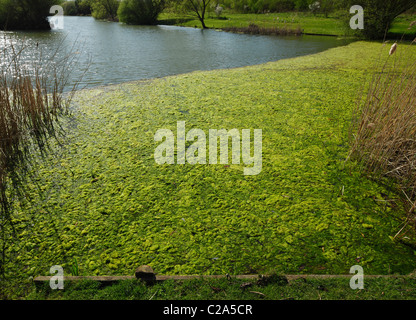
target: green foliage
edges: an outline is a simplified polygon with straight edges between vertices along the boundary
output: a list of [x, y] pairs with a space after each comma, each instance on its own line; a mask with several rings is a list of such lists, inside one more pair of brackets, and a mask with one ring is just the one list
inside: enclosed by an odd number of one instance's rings
[[80, 15], [90, 15], [91, 13], [91, 8], [92, 2], [95, 0], [75, 0], [75, 5], [77, 10], [77, 14]]
[[[240, 28], [248, 27], [251, 23], [263, 28], [271, 29], [275, 28], [293, 30], [302, 29], [305, 33], [324, 34], [342, 36], [345, 34], [344, 25], [340, 19], [335, 16], [331, 16], [327, 18], [323, 16], [314, 16], [309, 12], [291, 12], [260, 14], [255, 14], [247, 13], [245, 14], [231, 13], [225, 10], [226, 20], [214, 18], [215, 19], [207, 18], [206, 23], [207, 27], [220, 29], [233, 27]], [[177, 20], [177, 25], [193, 27], [198, 23], [198, 19], [189, 19], [189, 15], [162, 12], [159, 18], [162, 20]], [[399, 30], [408, 28], [409, 22], [398, 26]], [[181, 19], [182, 17], [187, 19]]]
[[295, 7], [295, 9], [300, 11], [304, 11], [308, 10], [309, 2], [311, 1], [305, 0], [296, 0], [294, 1]]
[[181, 14], [186, 13], [184, 8], [183, 1], [184, 0], [166, 0], [165, 3], [165, 7], [163, 11], [164, 12], [179, 13]]
[[91, 14], [91, 6], [94, 0], [77, 0], [73, 1], [66, 1], [62, 3], [62, 8], [63, 6], [65, 15], [75, 16], [76, 15], [80, 15], [82, 16]]
[[226, 8], [232, 9], [238, 12], [247, 13], [255, 13], [278, 12], [284, 12], [293, 11], [295, 8], [295, 2], [292, 0], [241, 0], [237, 1], [225, 0], [220, 3]]
[[[16, 230], [18, 236], [8, 249], [12, 254], [6, 270], [23, 278], [48, 274], [50, 266], [57, 264], [69, 271], [75, 256], [84, 275], [132, 275], [137, 266], [149, 263], [158, 274], [220, 274], [265, 273], [273, 269], [280, 274], [303, 273], [348, 274], [351, 265], [360, 264], [367, 274], [408, 273], [415, 269], [414, 248], [390, 239], [403, 225], [405, 215], [395, 193], [380, 183], [363, 176], [354, 163], [344, 161], [349, 154], [348, 133], [356, 93], [365, 79], [374, 71], [371, 64], [380, 54], [380, 44], [356, 42], [348, 46], [336, 48], [314, 55], [243, 68], [193, 73], [82, 91], [74, 97], [74, 119], [63, 126], [70, 128], [59, 158], [52, 157], [35, 172], [44, 192], [40, 196], [33, 184], [28, 184], [28, 202], [24, 210], [17, 207]], [[176, 121], [186, 121], [186, 130], [195, 127], [208, 133], [210, 128], [261, 128], [263, 132], [263, 171], [257, 176], [243, 176], [243, 165], [156, 165], [153, 151], [160, 144], [154, 141], [154, 133], [162, 127], [176, 132]], [[414, 232], [409, 230], [406, 235], [414, 242]]]
[[76, 258], [74, 258], [73, 263], [71, 266], [71, 274], [74, 276], [79, 276], [79, 269], [78, 262]]
[[[416, 2], [415, 0], [398, 0], [394, 1], [376, 0], [344, 0], [343, 5], [344, 9], [347, 10], [353, 5], [359, 5], [363, 7], [364, 11], [364, 29], [356, 32], [367, 39], [383, 39], [396, 17], [414, 7]], [[348, 25], [351, 15], [345, 17], [345, 24]]]
[[92, 0], [91, 9], [91, 13], [93, 17], [97, 19], [103, 20], [118, 21], [117, 12], [119, 5], [119, 1], [117, 0]]
[[[255, 13], [278, 12], [305, 11], [310, 13], [312, 8], [314, 13], [323, 13], [327, 17], [331, 13], [341, 10], [345, 13], [345, 17], [349, 17], [349, 8], [355, 4], [359, 4], [360, 1], [344, 0], [340, 1], [334, 0], [224, 0], [215, 2], [214, 7], [218, 4], [227, 9], [240, 13]], [[372, 12], [370, 16], [374, 16], [375, 12], [377, 16], [382, 16], [386, 13], [396, 12], [398, 8], [401, 14], [412, 7], [411, 2], [413, 5], [413, 11], [416, 8], [414, 0], [400, 0], [400, 2], [396, 8], [394, 2], [386, 2], [386, 6], [384, 6], [384, 1], [378, 0], [365, 0], [360, 2], [364, 4], [366, 8]], [[169, 7], [176, 7], [179, 0], [170, 0], [168, 3]], [[410, 5], [401, 6], [405, 2], [411, 3]], [[313, 4], [317, 2], [319, 3], [319, 7]], [[396, 15], [398, 14], [394, 14], [393, 20]], [[369, 25], [372, 23], [370, 20]]]
[[[238, 1], [230, 0], [223, 0], [218, 3], [225, 8], [234, 10], [234, 11], [242, 13], [258, 13], [279, 12], [304, 11], [309, 11], [309, 6], [316, 1], [310, 0], [236, 0]], [[327, 14], [328, 13], [333, 11], [337, 6], [337, 0], [321, 0], [320, 3], [321, 11]]]
[[62, 2], [59, 0], [30, 0], [32, 1], [24, 0], [0, 0], [0, 29], [5, 30], [28, 30], [51, 29], [47, 18], [50, 14], [49, 11], [52, 6]]
[[64, 13], [65, 15], [74, 16], [78, 14], [77, 8], [74, 1], [67, 1], [63, 3], [62, 2], [62, 6], [64, 10]]
[[319, 1], [313, 1], [310, 5], [309, 3], [309, 8], [311, 12], [315, 15], [320, 11], [321, 6]]
[[280, 12], [293, 11], [295, 8], [294, 2], [290, 0], [267, 0], [269, 1], [265, 1], [265, 10], [272, 12]]
[[339, 8], [339, 1], [335, 0], [321, 0], [320, 2], [320, 6], [321, 12], [323, 12], [324, 13], [327, 18], [328, 16], [328, 14]]
[[144, 25], [151, 25], [156, 24], [159, 13], [163, 10], [164, 4], [164, 0], [123, 0], [120, 4], [118, 11], [119, 21], [129, 24]]

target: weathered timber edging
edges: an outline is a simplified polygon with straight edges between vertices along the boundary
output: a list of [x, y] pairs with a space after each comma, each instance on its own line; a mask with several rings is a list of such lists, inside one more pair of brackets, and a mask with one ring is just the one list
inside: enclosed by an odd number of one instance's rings
[[[274, 276], [272, 275], [253, 274], [249, 275], [174, 275], [157, 275], [149, 265], [142, 265], [137, 268], [134, 276], [63, 276], [62, 281], [73, 281], [90, 280], [109, 283], [118, 281], [138, 279], [145, 281], [147, 283], [151, 283], [169, 280], [176, 280], [178, 281], [196, 279], [218, 279], [222, 278], [233, 279], [256, 279], [262, 281]], [[352, 274], [333, 275], [307, 274], [305, 275], [277, 275], [279, 278], [284, 279], [289, 282], [290, 281], [302, 278], [305, 279], [322, 279], [345, 278], [351, 278]], [[408, 277], [411, 275], [366, 275], [365, 278], [387, 278]], [[39, 276], [33, 279], [36, 284], [52, 280], [56, 280], [56, 276]]]
[[[267, 275], [254, 274], [256, 275], [156, 275], [156, 281], [177, 280], [206, 279], [218, 279], [222, 278], [237, 279], [259, 279], [262, 277], [267, 277]], [[63, 281], [71, 281], [92, 280], [102, 282], [111, 282], [136, 279], [136, 276], [63, 276]], [[354, 275], [349, 274], [347, 275], [331, 275], [309, 274], [303, 275], [279, 275], [290, 281], [303, 278], [304, 279], [327, 279], [346, 278], [350, 278]], [[410, 277], [409, 275], [365, 275], [364, 278], [403, 278]], [[51, 280], [53, 276], [39, 276], [34, 278], [34, 282], [45, 282]]]
[[[92, 280], [102, 282], [112, 282], [126, 280], [131, 280], [139, 278], [135, 276], [63, 276], [63, 281], [71, 281]], [[181, 280], [202, 279], [210, 279], [227, 278], [226, 275], [156, 275], [155, 278], [156, 281], [177, 280]], [[236, 276], [227, 276], [235, 279], [259, 279], [261, 275], [234, 275]], [[33, 279], [36, 282], [43, 282], [50, 281], [54, 276], [39, 276]]]

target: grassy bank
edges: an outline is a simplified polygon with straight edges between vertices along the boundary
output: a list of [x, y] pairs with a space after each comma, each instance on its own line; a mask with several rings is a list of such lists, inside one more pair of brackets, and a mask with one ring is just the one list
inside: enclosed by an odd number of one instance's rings
[[255, 300], [371, 300], [416, 299], [416, 279], [412, 277], [401, 277], [366, 279], [364, 289], [352, 290], [349, 286], [349, 279], [297, 279], [289, 282], [283, 277], [276, 276], [267, 283], [263, 284], [258, 281], [248, 281], [233, 279], [213, 279], [209, 280], [199, 279], [184, 281], [168, 281], [151, 286], [147, 286], [136, 280], [122, 281], [112, 285], [105, 285], [92, 281], [86, 281], [78, 283], [67, 282], [64, 290], [51, 290], [48, 283], [31, 292], [27, 299], [40, 300], [48, 299], [53, 300], [61, 299], [70, 300], [101, 300], [106, 299], [117, 300]]
[[[313, 15], [312, 13], [304, 12], [290, 12], [259, 14], [242, 14], [225, 11], [219, 18], [213, 13], [209, 14], [205, 22], [207, 27], [216, 29], [239, 28], [247, 28], [250, 24], [254, 24], [261, 28], [280, 28], [292, 30], [300, 29], [307, 34], [317, 34], [337, 36], [343, 36], [351, 30], [346, 30], [338, 13], [329, 14], [327, 18], [322, 14]], [[200, 28], [201, 24], [194, 14], [177, 14], [164, 12], [159, 17], [159, 24], [172, 24], [189, 27], [196, 27]], [[409, 37], [416, 36], [415, 31], [407, 29], [412, 21], [416, 20], [416, 16], [412, 15], [400, 15], [394, 22], [388, 34], [390, 38], [400, 39], [403, 34], [407, 34]]]
[[[71, 273], [75, 263], [80, 275], [131, 275], [137, 266], [149, 263], [158, 274], [235, 274], [276, 272], [282, 274], [348, 274], [351, 266], [358, 264], [364, 268], [365, 274], [407, 274], [416, 269], [414, 232], [409, 231], [406, 242], [393, 242], [392, 237], [400, 228], [405, 218], [398, 196], [389, 187], [365, 178], [353, 162], [344, 162], [349, 152], [348, 133], [354, 101], [361, 86], [374, 70], [373, 65], [381, 54], [387, 57], [389, 48], [376, 43], [357, 42], [344, 47], [339, 47], [319, 54], [243, 68], [198, 72], [83, 91], [75, 96], [72, 119], [67, 123], [68, 135], [61, 148], [56, 148], [49, 160], [36, 172], [37, 182], [27, 195], [28, 201], [16, 215], [16, 237], [8, 250], [11, 259], [7, 266], [8, 278], [25, 284], [31, 276], [48, 275], [51, 265], [62, 265], [67, 275]], [[243, 176], [244, 164], [238, 165], [156, 165], [153, 152], [160, 143], [154, 141], [155, 132], [162, 127], [176, 132], [177, 121], [185, 121], [187, 133], [191, 128], [199, 128], [208, 134], [209, 129], [263, 129], [263, 170], [256, 176]]]
[[[283, 27], [290, 29], [302, 28], [307, 33], [313, 33], [335, 35], [340, 35], [344, 33], [341, 21], [335, 17], [331, 17], [327, 18], [314, 16], [308, 13], [299, 13], [295, 12], [283, 13], [257, 14], [244, 14], [224, 12], [220, 18], [216, 17], [215, 14], [208, 15], [206, 22], [207, 27], [217, 29], [233, 27], [247, 27], [252, 23], [264, 28]], [[193, 14], [186, 14], [180, 15], [168, 13], [162, 13], [159, 17], [160, 24], [173, 24], [190, 27], [200, 27], [200, 22]]]

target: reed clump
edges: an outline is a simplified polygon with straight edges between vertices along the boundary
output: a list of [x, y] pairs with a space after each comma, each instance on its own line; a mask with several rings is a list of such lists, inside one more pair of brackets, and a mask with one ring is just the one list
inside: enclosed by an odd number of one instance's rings
[[[14, 44], [12, 39], [5, 36], [0, 51], [0, 207], [0, 230], [1, 234], [0, 263], [0, 275], [4, 276], [4, 266], [8, 241], [14, 237], [13, 218], [13, 202], [19, 198], [24, 198], [28, 175], [34, 164], [35, 154], [46, 155], [50, 145], [50, 138], [56, 138], [61, 131], [59, 119], [66, 111], [77, 86], [78, 81], [68, 88], [70, 81], [70, 70], [75, 61], [74, 54], [65, 54], [59, 48], [44, 55], [36, 43], [35, 48], [25, 44], [19, 45]], [[26, 54], [28, 50], [31, 54]]]
[[392, 44], [388, 52], [385, 42], [382, 51], [383, 57], [379, 60], [381, 64], [368, 84], [368, 88], [359, 98], [356, 105], [354, 123], [351, 138], [352, 149], [351, 156], [364, 165], [365, 171], [375, 179], [383, 179], [387, 177], [388, 181], [394, 181], [400, 192], [407, 214], [407, 218], [405, 223], [395, 236], [400, 238], [405, 235], [406, 226], [416, 226], [416, 105], [416, 60], [413, 40], [411, 45]]
[[240, 27], [232, 26], [223, 28], [222, 30], [229, 32], [249, 34], [256, 35], [270, 35], [291, 36], [299, 36], [303, 33], [300, 27], [293, 29], [284, 26], [282, 27], [261, 27], [254, 23], [250, 23], [247, 27]]

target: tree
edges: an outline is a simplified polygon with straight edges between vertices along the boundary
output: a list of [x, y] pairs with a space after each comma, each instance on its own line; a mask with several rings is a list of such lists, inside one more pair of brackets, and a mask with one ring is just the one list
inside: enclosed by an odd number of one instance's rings
[[326, 19], [328, 17], [329, 13], [333, 11], [336, 7], [336, 0], [322, 0], [320, 1], [321, 5], [321, 10], [325, 15]]
[[66, 2], [62, 3], [62, 6], [64, 10], [64, 14], [66, 15], [73, 16], [77, 15], [78, 11], [74, 1], [64, 1]]
[[[393, 0], [389, 1], [381, 0], [345, 0], [346, 9], [354, 5], [359, 5], [363, 7], [364, 11], [364, 29], [360, 31], [364, 37], [370, 39], [382, 39], [390, 27], [394, 19], [401, 14], [415, 6], [416, 0]], [[347, 22], [349, 25], [349, 18]]]
[[92, 0], [75, 0], [75, 5], [77, 10], [77, 14], [80, 15], [89, 15], [91, 14], [91, 10]]
[[309, 8], [314, 15], [316, 15], [319, 10], [320, 10], [321, 6], [319, 1], [313, 1], [309, 6]]
[[164, 0], [123, 0], [120, 4], [118, 11], [119, 21], [129, 24], [147, 25], [151, 25], [156, 24], [159, 13], [163, 10], [165, 2]]
[[192, 11], [196, 14], [202, 25], [202, 28], [205, 29], [207, 28], [204, 21], [206, 12], [211, 0], [185, 0], [184, 3], [186, 8]]
[[117, 12], [119, 5], [119, 1], [117, 0], [93, 0], [93, 2], [91, 6], [91, 12], [93, 17], [97, 19], [105, 19], [113, 21], [117, 21], [118, 20], [117, 16]]
[[49, 11], [52, 6], [61, 4], [61, 0], [0, 0], [0, 29], [5, 30], [47, 30], [51, 28], [47, 18], [51, 15]]
[[309, 6], [308, 0], [294, 0], [295, 8], [295, 9], [300, 11], [304, 11], [308, 9], [308, 4]]

